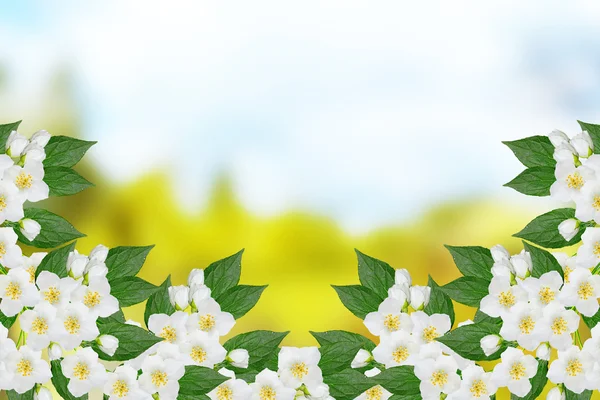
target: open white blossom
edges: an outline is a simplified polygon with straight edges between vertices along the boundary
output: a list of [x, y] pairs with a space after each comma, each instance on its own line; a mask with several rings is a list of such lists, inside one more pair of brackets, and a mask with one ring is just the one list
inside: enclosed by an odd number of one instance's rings
[[389, 337], [381, 341], [373, 351], [373, 356], [377, 362], [384, 364], [388, 368], [403, 365], [415, 365], [415, 363], [419, 358], [419, 345], [413, 336], [408, 332], [402, 331], [393, 332]]
[[318, 365], [321, 357], [318, 348], [314, 347], [299, 348], [289, 347], [282, 347], [279, 354], [278, 361], [278, 371], [280, 378], [284, 384], [288, 387], [295, 389], [299, 388], [303, 384], [308, 388], [309, 392], [316, 388], [323, 383], [322, 373]]
[[15, 316], [22, 311], [24, 307], [33, 307], [39, 302], [40, 296], [35, 284], [31, 282], [29, 273], [24, 269], [20, 267], [10, 269], [6, 275], [0, 275], [0, 305], [0, 311], [4, 314], [9, 317]]
[[378, 307], [378, 311], [367, 314], [364, 320], [364, 324], [371, 333], [376, 336], [385, 336], [400, 330], [408, 331], [412, 330], [413, 324], [409, 315], [409, 314], [402, 312], [403, 304], [402, 302], [391, 297], [387, 297]]
[[433, 314], [430, 316], [420, 310], [411, 314], [411, 319], [413, 323], [413, 328], [412, 332], [414, 340], [419, 344], [426, 344], [435, 341], [438, 337], [442, 336], [451, 329], [451, 322], [449, 316], [444, 314]]
[[581, 350], [576, 346], [571, 346], [565, 350], [558, 352], [558, 358], [550, 364], [548, 375], [549, 380], [556, 384], [563, 383], [571, 391], [578, 394], [589, 388], [595, 388], [597, 383], [589, 381], [586, 375], [591, 372], [594, 366], [594, 360], [590, 354], [585, 350]]
[[538, 366], [538, 362], [533, 356], [524, 354], [523, 351], [513, 348], [509, 348], [501, 354], [501, 362], [494, 367], [492, 378], [492, 382], [498, 387], [508, 387], [510, 392], [520, 397], [524, 397], [531, 389], [531, 384], [530, 380], [537, 372]]
[[503, 276], [495, 276], [492, 279], [488, 289], [490, 293], [482, 299], [480, 306], [481, 311], [492, 317], [501, 317], [509, 314], [511, 309], [519, 302], [527, 301], [527, 294], [523, 288], [519, 285], [511, 286], [510, 278]]
[[577, 268], [569, 274], [569, 282], [565, 284], [560, 294], [560, 299], [565, 306], [575, 306], [578, 311], [585, 316], [590, 317], [596, 314], [599, 310], [598, 299], [600, 296], [600, 276], [592, 274], [588, 269], [582, 268]]
[[99, 362], [97, 354], [90, 348], [82, 348], [77, 350], [74, 354], [66, 356], [61, 363], [62, 370], [65, 377], [69, 378], [68, 389], [73, 396], [78, 397], [90, 392], [94, 388], [102, 388], [108, 377], [104, 366]]
[[196, 304], [197, 312], [191, 314], [187, 321], [187, 328], [189, 332], [192, 332], [198, 330], [217, 336], [224, 336], [230, 331], [235, 324], [235, 319], [230, 313], [222, 312], [219, 304], [213, 298], [207, 298], [200, 301]]
[[428, 358], [421, 361], [415, 365], [414, 374], [421, 380], [420, 385], [420, 391], [423, 398], [439, 398], [440, 394], [449, 394], [454, 392], [460, 387], [461, 379], [457, 373], [458, 367], [455, 361], [452, 357], [443, 355], [435, 359]]
[[479, 400], [488, 399], [497, 392], [497, 387], [492, 379], [492, 373], [487, 373], [479, 366], [473, 366], [468, 367], [462, 371], [462, 378], [460, 388], [456, 391], [448, 396], [448, 400]]

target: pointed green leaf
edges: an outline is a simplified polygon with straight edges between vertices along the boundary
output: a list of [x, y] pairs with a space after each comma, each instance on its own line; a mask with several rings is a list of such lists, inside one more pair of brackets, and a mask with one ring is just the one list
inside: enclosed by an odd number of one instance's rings
[[477, 278], [470, 276], [463, 276], [449, 283], [442, 287], [443, 291], [453, 300], [462, 304], [473, 307], [479, 307], [482, 298], [488, 295], [488, 287], [490, 282], [484, 279]]
[[119, 302], [120, 307], [128, 307], [142, 302], [146, 300], [160, 288], [136, 276], [130, 276], [111, 280], [111, 293]]
[[542, 197], [541, 196], [550, 196], [550, 188], [555, 181], [556, 181], [553, 167], [533, 167], [525, 170], [511, 181], [505, 184], [504, 186], [510, 187], [517, 191], [526, 195]]
[[66, 136], [52, 136], [45, 147], [46, 158], [43, 162], [45, 167], [72, 167], [78, 163], [91, 146], [92, 146], [98, 142], [92, 141], [86, 141]]
[[219, 297], [221, 295], [226, 291], [239, 283], [241, 272], [241, 261], [244, 249], [235, 254], [211, 264], [204, 270], [205, 278], [205, 283], [211, 290], [211, 294], [213, 298]]
[[110, 249], [105, 263], [108, 269], [107, 279], [111, 282], [116, 279], [124, 277], [128, 277], [137, 275], [144, 263], [150, 251], [153, 249], [154, 245], [150, 245], [148, 246], [121, 246]]
[[67, 196], [76, 194], [94, 185], [71, 168], [65, 167], [47, 167], [45, 170], [44, 180], [50, 189], [50, 196]]
[[39, 223], [41, 227], [40, 232], [36, 238], [31, 241], [22, 234], [18, 224], [13, 228], [19, 239], [23, 243], [30, 246], [38, 248], [52, 248], [57, 247], [78, 238], [86, 236], [80, 232], [69, 222], [60, 216], [44, 209], [34, 208], [28, 208], [24, 210], [25, 217], [33, 220]]
[[585, 225], [581, 223], [579, 232], [570, 241], [566, 241], [563, 236], [559, 233], [558, 226], [564, 221], [568, 219], [575, 218], [575, 210], [572, 208], [563, 208], [550, 211], [537, 217], [519, 232], [512, 236], [524, 239], [546, 248], [561, 248], [573, 245], [577, 243], [581, 240], [581, 236], [585, 230]]
[[6, 143], [11, 132], [17, 130], [21, 122], [22, 121], [17, 121], [17, 122], [5, 124], [0, 125], [0, 154], [5, 154], [6, 152]]
[[486, 248], [478, 246], [454, 246], [444, 245], [449, 250], [457, 267], [464, 276], [471, 276], [484, 279], [491, 280], [492, 276], [491, 269], [494, 263], [490, 250]]
[[528, 167], [554, 167], [556, 162], [553, 156], [555, 148], [547, 136], [533, 136], [513, 141], [504, 141], [503, 143], [509, 147], [522, 164]]
[[73, 242], [65, 246], [54, 250], [48, 253], [42, 260], [36, 271], [36, 278], [43, 271], [47, 271], [51, 272], [62, 278], [69, 276], [66, 267], [69, 254], [75, 249], [76, 242]]
[[154, 314], [163, 314], [172, 315], [176, 311], [173, 305], [171, 304], [168, 289], [171, 285], [171, 277], [169, 276], [162, 284], [148, 299], [145, 310], [144, 317], [145, 322], [147, 327], [150, 316]]
[[450, 298], [439, 285], [435, 282], [431, 276], [429, 276], [428, 286], [431, 288], [431, 293], [429, 302], [423, 311], [427, 314], [430, 315], [439, 313], [448, 315], [450, 318], [452, 326], [454, 324], [455, 316], [452, 300]]
[[388, 289], [394, 285], [395, 281], [395, 271], [390, 265], [382, 261], [362, 253], [355, 249], [358, 261], [358, 272], [360, 281], [362, 285], [372, 290], [381, 297], [385, 298], [388, 294]]
[[231, 288], [215, 299], [221, 307], [222, 311], [231, 313], [235, 319], [239, 319], [252, 309], [258, 301], [262, 293], [266, 288], [266, 286], [239, 285]]
[[360, 285], [350, 285], [348, 286], [332, 286], [336, 291], [340, 299], [346, 308], [359, 318], [364, 319], [367, 314], [371, 312], [376, 311], [384, 299], [368, 288]]
[[564, 273], [562, 268], [555, 257], [547, 251], [527, 243], [523, 242], [524, 247], [526, 251], [530, 253], [532, 261], [533, 268], [531, 274], [534, 277], [538, 278], [545, 273], [552, 271], [557, 271], [564, 279]]

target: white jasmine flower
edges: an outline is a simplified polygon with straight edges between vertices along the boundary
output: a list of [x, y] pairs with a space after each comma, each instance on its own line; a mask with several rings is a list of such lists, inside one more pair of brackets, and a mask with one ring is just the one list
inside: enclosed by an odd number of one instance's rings
[[[19, 224], [21, 233], [29, 240], [32, 241], [38, 236], [41, 230], [41, 225], [36, 221], [32, 219], [26, 218], [21, 220]], [[0, 208], [1, 206], [1, 200], [0, 202]]]
[[527, 294], [523, 288], [518, 285], [511, 286], [509, 278], [504, 276], [495, 276], [492, 279], [488, 289], [490, 293], [481, 300], [480, 307], [481, 311], [492, 317], [500, 317], [508, 314], [515, 305], [520, 302], [527, 301]]
[[51, 343], [48, 348], [48, 354], [50, 361], [61, 359], [63, 355], [63, 351], [61, 346], [57, 343]]
[[412, 330], [413, 325], [409, 314], [402, 312], [403, 304], [402, 302], [392, 297], [388, 297], [378, 306], [378, 311], [367, 314], [364, 320], [364, 324], [373, 335], [378, 336], [386, 336], [393, 332], [401, 330], [408, 331]]
[[373, 358], [372, 354], [368, 351], [364, 349], [360, 349], [357, 353], [352, 362], [351, 363], [351, 368], [362, 368], [368, 365], [369, 363]]
[[25, 164], [33, 162], [42, 162], [45, 160], [46, 156], [44, 148], [35, 143], [29, 143], [23, 151], [22, 158]]
[[24, 217], [23, 204], [24, 201], [19, 197], [19, 192], [17, 188], [13, 183], [5, 181], [0, 181], [0, 223], [1, 223], [7, 220], [15, 223]]
[[480, 340], [480, 346], [487, 357], [497, 352], [500, 348], [503, 341], [501, 337], [497, 335], [492, 334], [484, 337]]
[[57, 318], [57, 323], [54, 324], [55, 330], [51, 335], [57, 338], [57, 342], [66, 350], [72, 350], [79, 346], [82, 341], [91, 341], [95, 339], [99, 336], [99, 331], [96, 325], [96, 315], [89, 312], [89, 309], [81, 303], [71, 303], [62, 308], [58, 309]]
[[180, 345], [181, 352], [186, 365], [195, 365], [213, 368], [215, 364], [222, 362], [226, 358], [227, 352], [224, 347], [220, 344], [216, 338], [202, 331], [197, 331], [190, 334], [187, 338], [187, 340]]
[[563, 221], [559, 224], [558, 229], [561, 236], [567, 241], [569, 241], [575, 237], [579, 231], [580, 222], [576, 219], [572, 218]]
[[480, 366], [472, 365], [462, 371], [462, 381], [458, 390], [448, 396], [448, 400], [479, 400], [488, 399], [497, 392], [497, 387], [492, 380], [492, 373], [486, 373]]
[[208, 397], [213, 400], [229, 399], [234, 400], [245, 400], [251, 397], [252, 391], [248, 384], [244, 380], [240, 379], [230, 379], [217, 387], [207, 394]]
[[563, 279], [557, 271], [552, 271], [545, 273], [538, 278], [530, 277], [526, 278], [520, 285], [527, 292], [529, 300], [532, 304], [538, 307], [544, 307], [552, 303], [558, 302], [559, 294], [561, 288], [563, 284]]
[[563, 132], [559, 130], [553, 130], [548, 136], [552, 144], [556, 147], [564, 143], [569, 143], [569, 137]]
[[506, 314], [503, 318], [503, 324], [500, 331], [500, 336], [506, 340], [513, 341], [517, 341], [520, 346], [530, 351], [534, 351], [547, 336], [541, 324], [539, 323], [542, 316], [541, 310], [533, 305], [528, 303], [519, 303], [512, 308], [510, 313]]
[[396, 269], [395, 272], [395, 284], [403, 285], [411, 287], [410, 286], [412, 285], [412, 281], [411, 276], [408, 270], [404, 269]]
[[22, 198], [31, 202], [37, 202], [45, 199], [49, 197], [49, 189], [47, 184], [43, 181], [44, 173], [44, 169], [42, 163], [37, 161], [31, 161], [26, 163], [23, 167], [16, 165], [9, 168], [5, 171], [3, 179], [10, 182], [14, 183], [19, 191], [19, 194]]
[[451, 326], [451, 322], [449, 316], [444, 314], [434, 314], [430, 316], [420, 310], [411, 314], [410, 316], [414, 326], [412, 331], [414, 339], [419, 343], [417, 344], [430, 343], [450, 330]]
[[114, 355], [119, 346], [119, 340], [115, 337], [111, 335], [101, 335], [95, 340], [98, 344], [100, 349], [106, 354], [110, 356]]
[[245, 349], [234, 349], [227, 354], [227, 358], [230, 362], [232, 366], [239, 368], [248, 368], [249, 362], [249, 352]]
[[119, 304], [117, 299], [110, 294], [111, 289], [108, 280], [104, 277], [95, 276], [89, 278], [89, 282], [88, 285], [82, 285], [73, 291], [71, 301], [80, 302], [88, 308], [91, 313], [99, 317], [107, 317], [113, 314], [119, 310]]
[[30, 282], [30, 276], [28, 272], [22, 268], [14, 268], [9, 270], [6, 275], [0, 275], [0, 299], [3, 299], [0, 303], [0, 311], [7, 316], [10, 317], [17, 315], [25, 307], [34, 307], [38, 302], [40, 297], [35, 284]]
[[216, 336], [223, 336], [227, 334], [235, 324], [235, 319], [230, 313], [222, 312], [218, 303], [213, 298], [207, 298], [196, 303], [197, 312], [191, 314], [188, 319], [187, 324], [188, 331], [191, 332], [198, 330], [203, 331]]
[[497, 364], [494, 369], [492, 375], [492, 382], [498, 387], [507, 387], [510, 392], [520, 397], [524, 397], [531, 389], [531, 384], [530, 380], [537, 372], [538, 362], [533, 356], [524, 354], [521, 350], [514, 348], [509, 348], [501, 354], [501, 363]]
[[141, 400], [150, 398], [149, 394], [145, 392], [141, 389], [137, 380], [138, 375], [136, 370], [128, 366], [123, 365], [116, 368], [113, 373], [108, 373], [107, 381], [104, 386], [103, 392], [107, 395], [110, 400]]
[[21, 266], [22, 258], [22, 250], [17, 244], [18, 237], [11, 227], [2, 227], [0, 230], [0, 264], [8, 268], [13, 268]]
[[55, 274], [48, 271], [41, 271], [37, 278], [36, 283], [40, 293], [40, 301], [48, 304], [57, 308], [64, 308], [70, 301], [71, 295], [80, 284], [70, 277], [60, 278]]
[[68, 272], [70, 276], [77, 280], [83, 277], [84, 273], [85, 273], [85, 269], [89, 261], [88, 257], [80, 253], [76, 250], [75, 250], [69, 254], [66, 267]]
[[582, 190], [586, 183], [594, 181], [596, 178], [595, 171], [591, 168], [589, 166], [583, 165], [576, 167], [572, 162], [565, 161], [557, 163], [555, 171], [556, 182], [552, 184], [550, 191], [552, 198], [561, 202], [568, 202], [574, 200], [580, 195]]
[[277, 373], [268, 369], [265, 369], [257, 374], [254, 382], [249, 385], [252, 393], [250, 399], [253, 400], [263, 400], [267, 399], [280, 400], [294, 400], [296, 393], [294, 389], [287, 387], [281, 382]]
[[36, 281], [36, 272], [38, 267], [43, 259], [47, 253], [45, 252], [37, 252], [32, 254], [28, 257], [23, 255], [20, 266], [24, 268], [28, 272], [30, 276], [30, 282], [33, 283]]
[[[586, 222], [594, 220], [595, 221], [600, 221], [600, 183], [594, 182], [585, 186], [585, 188], [581, 190], [581, 195], [575, 199], [576, 204], [575, 217], [580, 220]], [[572, 223], [563, 227], [565, 233], [576, 230], [574, 237], [579, 228], [579, 224], [575, 225]], [[561, 231], [561, 225], [562, 225], [571, 220], [565, 220], [559, 226], [559, 231]], [[571, 239], [565, 237], [566, 241]]]
[[472, 319], [467, 319], [467, 320], [460, 322], [459, 322], [457, 326], [460, 327], [474, 324], [474, 321], [470, 320]]
[[50, 380], [51, 376], [51, 372], [48, 363], [41, 358], [41, 352], [32, 350], [29, 346], [22, 346], [21, 348], [9, 354], [6, 359], [6, 369], [11, 376], [11, 386], [17, 393], [22, 394], [33, 388], [35, 384], [43, 384]]
[[73, 396], [78, 397], [88, 393], [93, 389], [103, 387], [108, 377], [104, 366], [98, 360], [98, 355], [90, 348], [80, 348], [74, 354], [66, 356], [61, 363], [62, 370], [65, 377], [69, 378], [69, 382], [67, 387], [69, 391]]
[[380, 341], [379, 345], [373, 350], [373, 356], [377, 362], [384, 364], [388, 368], [403, 365], [415, 365], [415, 363], [418, 359], [420, 347], [416, 340], [409, 332], [401, 331], [391, 333], [385, 340]]
[[29, 140], [24, 136], [20, 134], [16, 131], [12, 131], [9, 136], [6, 142], [6, 154], [11, 157], [18, 158], [21, 156], [24, 149], [29, 144]]
[[530, 276], [533, 266], [530, 254], [526, 251], [522, 250], [519, 254], [513, 255], [510, 260], [512, 266], [515, 272], [516, 277], [522, 280]]
[[34, 143], [43, 148], [46, 146], [49, 141], [51, 137], [50, 133], [49, 133], [45, 130], [39, 130], [32, 135], [30, 139], [30, 143]]
[[101, 244], [99, 244], [91, 251], [88, 258], [92, 260], [96, 261], [100, 263], [104, 263], [105, 262], [109, 252], [109, 248]]
[[192, 269], [189, 274], [188, 277], [188, 286], [191, 287], [195, 285], [204, 285], [204, 270], [202, 269]]
[[600, 323], [591, 329], [591, 338], [587, 339], [583, 345], [583, 349], [588, 353], [595, 359], [600, 359]]
[[431, 292], [431, 288], [427, 286], [410, 286], [410, 303], [411, 307], [415, 310], [422, 310], [428, 304]]
[[392, 397], [392, 393], [388, 391], [380, 385], [376, 385], [362, 393], [362, 394], [355, 398], [355, 400], [386, 400]]
[[172, 286], [168, 288], [168, 292], [171, 304], [179, 311], [185, 310], [189, 305], [190, 291], [189, 287], [183, 285], [178, 286]]
[[170, 316], [166, 314], [154, 314], [150, 316], [148, 323], [148, 329], [157, 336], [163, 338], [167, 343], [179, 344], [183, 343], [186, 339], [187, 334], [186, 325], [188, 321], [188, 314], [181, 311], [177, 311]]
[[563, 143], [556, 147], [554, 151], [553, 156], [557, 163], [570, 163], [575, 165], [579, 162], [579, 158], [577, 154], [577, 150], [569, 143]]
[[373, 368], [364, 372], [365, 376], [370, 377], [371, 377], [378, 375], [382, 371], [375, 367]]
[[322, 373], [318, 365], [320, 358], [320, 354], [317, 347], [311, 347], [297, 348], [285, 346], [281, 348], [278, 359], [278, 371], [281, 381], [288, 387], [295, 389], [299, 388], [303, 383], [308, 389], [311, 392], [323, 383]]
[[167, 400], [175, 400], [179, 392], [179, 379], [184, 375], [185, 369], [183, 363], [177, 360], [170, 358], [165, 359], [158, 355], [153, 355], [146, 358], [142, 364], [142, 373], [139, 379], [140, 386], [147, 392], [151, 394], [158, 393], [160, 399]]
[[543, 317], [540, 323], [542, 330], [546, 335], [543, 341], [548, 341], [551, 346], [558, 350], [566, 350], [572, 343], [572, 339], [571, 334], [577, 330], [580, 322], [580, 318], [578, 314], [572, 310], [567, 310], [561, 305], [557, 303], [552, 303], [543, 309]]
[[536, 351], [536, 357], [541, 360], [549, 361], [551, 356], [551, 349], [548, 343], [542, 343], [538, 348]]
[[26, 310], [20, 317], [21, 329], [28, 334], [27, 343], [34, 351], [40, 351], [49, 346], [52, 338], [51, 334], [53, 326], [55, 323], [57, 312], [55, 308], [46, 303], [40, 303], [33, 308], [33, 310]]
[[600, 263], [600, 228], [587, 228], [582, 237], [583, 244], [579, 247], [577, 255], [577, 264], [582, 267], [587, 268], [593, 268]]
[[583, 131], [570, 139], [570, 144], [574, 147], [577, 152], [579, 157], [585, 158], [590, 157], [593, 153], [593, 148], [594, 146], [591, 137], [587, 131]]
[[416, 364], [414, 370], [415, 375], [421, 380], [420, 387], [420, 391], [423, 398], [439, 398], [442, 393], [449, 394], [457, 390], [460, 386], [461, 380], [457, 373], [457, 365], [453, 358], [449, 356], [441, 356], [436, 359], [427, 358]]
[[560, 299], [565, 306], [575, 306], [580, 313], [588, 317], [595, 315], [599, 308], [598, 299], [600, 296], [600, 276], [596, 275], [592, 275], [588, 269], [581, 268], [577, 268], [569, 274], [569, 282], [565, 284], [560, 294]]
[[197, 310], [196, 304], [200, 303], [204, 299], [210, 298], [211, 294], [211, 289], [207, 286], [203, 284], [193, 284], [189, 290], [189, 301], [193, 311]]
[[592, 371], [594, 364], [594, 360], [590, 354], [586, 351], [581, 350], [576, 346], [571, 346], [566, 350], [562, 351], [558, 351], [558, 358], [551, 364], [547, 375], [550, 381], [556, 384], [562, 383], [572, 392], [579, 394], [588, 388], [595, 387], [595, 383], [589, 382], [586, 378], [586, 374]]
[[40, 386], [34, 393], [34, 400], [52, 400], [53, 398], [52, 394], [49, 389], [43, 386]]
[[547, 395], [546, 400], [565, 400], [566, 398], [566, 394], [560, 390], [562, 389], [558, 387], [551, 388]]

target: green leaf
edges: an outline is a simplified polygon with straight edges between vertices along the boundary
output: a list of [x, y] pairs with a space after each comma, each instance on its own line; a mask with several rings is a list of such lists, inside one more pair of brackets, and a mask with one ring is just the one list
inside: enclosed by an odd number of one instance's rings
[[86, 394], [80, 397], [76, 397], [71, 394], [68, 388], [69, 379], [65, 377], [62, 371], [60, 360], [51, 361], [51, 370], [52, 376], [51, 380], [57, 392], [62, 398], [66, 400], [87, 399], [88, 395]]
[[585, 324], [591, 329], [595, 327], [600, 321], [600, 309], [596, 314], [590, 317], [585, 317], [587, 316], [581, 315], [581, 316]]
[[19, 239], [23, 243], [29, 246], [46, 249], [57, 247], [78, 238], [86, 236], [80, 232], [70, 223], [62, 217], [44, 209], [34, 208], [28, 208], [24, 210], [25, 217], [34, 220], [40, 224], [41, 230], [37, 237], [32, 241], [26, 238], [21, 232], [20, 228], [17, 223], [13, 228]]
[[564, 279], [564, 273], [562, 268], [555, 257], [547, 251], [527, 243], [523, 242], [524, 247], [526, 251], [530, 253], [533, 265], [531, 275], [534, 277], [538, 278], [545, 273], [552, 271], [557, 271]]
[[22, 394], [18, 394], [16, 391], [12, 390], [6, 392], [8, 400], [34, 400], [34, 398], [35, 388], [32, 388], [32, 389]]
[[14, 317], [9, 317], [0, 312], [0, 324], [2, 324], [6, 329], [10, 329], [15, 322], [18, 316], [18, 315], [12, 316]]
[[556, 181], [553, 167], [533, 167], [525, 170], [511, 181], [505, 184], [504, 186], [510, 187], [517, 191], [526, 195], [542, 197], [541, 196], [550, 196], [550, 186]]
[[486, 314], [479, 309], [475, 312], [474, 321], [475, 323], [482, 322], [492, 323], [493, 324], [500, 325], [503, 323], [502, 322], [501, 318], [497, 317], [492, 317]]
[[331, 396], [336, 399], [354, 399], [365, 391], [374, 386], [372, 381], [363, 374], [353, 369], [346, 369], [346, 370], [333, 374], [324, 376], [324, 381], [329, 387]]
[[565, 388], [565, 400], [587, 400], [591, 399], [593, 392], [592, 390], [584, 390], [581, 394], [577, 394]]
[[452, 326], [454, 324], [455, 316], [452, 300], [450, 298], [439, 285], [435, 282], [431, 276], [429, 276], [428, 285], [431, 289], [431, 293], [429, 302], [423, 311], [427, 314], [430, 315], [438, 313], [448, 315], [450, 318]]
[[71, 252], [75, 249], [76, 242], [73, 242], [65, 246], [54, 250], [48, 253], [42, 260], [36, 271], [36, 279], [42, 271], [47, 271], [51, 272], [62, 278], [69, 276], [66, 267], [69, 254]]
[[499, 335], [500, 326], [492, 323], [484, 322], [477, 322], [472, 324], [462, 326], [455, 329], [436, 339], [438, 341], [448, 346], [458, 354], [463, 357], [475, 361], [484, 361], [495, 360], [499, 358], [501, 354], [507, 347], [506, 343], [503, 343], [498, 351], [487, 357], [481, 348], [480, 343], [481, 339], [488, 335]]
[[126, 322], [125, 317], [122, 310], [121, 309], [108, 317], [104, 318], [101, 317], [97, 319], [97, 325], [99, 326], [103, 324], [119, 322], [120, 323], [124, 323]]
[[17, 122], [5, 124], [0, 125], [0, 154], [5, 154], [6, 152], [6, 143], [9, 136], [12, 131], [16, 131], [20, 125], [21, 121], [17, 121]]
[[115, 337], [119, 340], [119, 345], [114, 355], [110, 356], [104, 353], [96, 342], [92, 342], [92, 347], [98, 354], [102, 360], [111, 361], [126, 361], [135, 358], [157, 343], [161, 342], [163, 339], [158, 337], [146, 330], [137, 326], [118, 322], [110, 322], [98, 326], [101, 335], [111, 335]]
[[594, 145], [594, 153], [600, 154], [600, 125], [593, 124], [580, 121], [578, 121], [579, 125], [580, 125], [582, 130], [584, 130], [588, 132], [591, 138]]
[[147, 246], [121, 246], [110, 249], [107, 256], [105, 263], [108, 269], [107, 278], [111, 284], [114, 279], [137, 275], [144, 263], [150, 251], [153, 249], [154, 245]]
[[91, 146], [92, 146], [98, 142], [92, 141], [86, 141], [66, 136], [52, 136], [45, 147], [46, 158], [43, 162], [45, 167], [72, 167], [78, 163]]
[[231, 313], [235, 319], [239, 319], [254, 307], [258, 301], [262, 293], [266, 288], [268, 286], [260, 286], [240, 285], [231, 288], [219, 296], [214, 298], [221, 307], [222, 311]]
[[554, 146], [547, 136], [533, 136], [513, 141], [504, 141], [503, 143], [510, 148], [521, 163], [527, 167], [553, 167], [557, 164], [554, 158]]
[[260, 372], [267, 367], [267, 363], [277, 357], [279, 350], [279, 345], [288, 334], [290, 332], [276, 332], [261, 330], [240, 334], [230, 339], [223, 345], [228, 352], [237, 349], [246, 349], [249, 353], [249, 364], [248, 369]]
[[63, 167], [47, 167], [45, 170], [45, 174], [43, 179], [49, 187], [49, 192], [50, 196], [67, 196], [76, 194], [94, 185], [71, 168]]
[[185, 373], [179, 381], [180, 387], [178, 399], [181, 396], [188, 396], [195, 399], [200, 395], [208, 393], [230, 378], [220, 374], [212, 369], [198, 366], [185, 366]]
[[356, 333], [339, 330], [332, 330], [334, 331], [318, 332], [310, 332], [312, 336], [316, 339], [320, 346], [324, 346], [336, 343], [347, 342], [345, 343], [360, 345], [362, 349], [366, 350], [371, 351], [376, 347], [375, 343], [366, 337]]
[[482, 298], [488, 295], [488, 287], [490, 282], [486, 280], [470, 276], [463, 276], [449, 283], [442, 287], [443, 291], [453, 300], [465, 305], [478, 308]]
[[384, 299], [368, 288], [360, 285], [341, 286], [337, 286], [331, 285], [336, 291], [340, 299], [346, 308], [359, 318], [364, 319], [367, 314], [371, 312], [376, 311]]
[[484, 279], [490, 281], [492, 277], [491, 269], [494, 263], [490, 250], [486, 248], [478, 246], [465, 246], [463, 247], [444, 245], [450, 252], [457, 267], [464, 276], [471, 276]]
[[146, 300], [160, 288], [136, 276], [128, 276], [122, 278], [114, 279], [111, 283], [111, 294], [117, 298], [121, 307], [128, 307], [142, 302]]
[[419, 390], [420, 380], [414, 375], [414, 367], [410, 366], [400, 366], [386, 369], [372, 379], [391, 393], [399, 395], [407, 395], [411, 396], [420, 394], [420, 388]]
[[575, 209], [571, 208], [562, 208], [553, 210], [537, 217], [519, 232], [512, 236], [524, 239], [546, 248], [561, 248], [573, 245], [577, 243], [581, 240], [581, 236], [586, 228], [584, 224], [580, 224], [580, 231], [570, 241], [566, 241], [559, 232], [558, 228], [559, 224], [568, 219], [575, 218]]
[[345, 342], [334, 343], [328, 344], [320, 347], [319, 350], [321, 354], [321, 358], [319, 362], [319, 365], [324, 375], [328, 375], [340, 372], [346, 369], [351, 368], [351, 364], [356, 355], [362, 348], [362, 343], [356, 343], [344, 341]]
[[370, 289], [384, 299], [388, 296], [388, 289], [394, 285], [395, 281], [395, 271], [389, 264], [362, 253], [355, 249], [358, 261], [358, 271], [360, 282], [362, 285]]
[[204, 272], [205, 276], [205, 285], [211, 289], [211, 295], [213, 298], [217, 298], [229, 289], [235, 286], [239, 283], [241, 271], [241, 261], [244, 249], [235, 254], [221, 260], [214, 262], [207, 267]]
[[538, 360], [538, 370], [535, 376], [530, 379], [532, 385], [532, 389], [530, 391], [527, 395], [523, 397], [519, 397], [511, 393], [511, 399], [515, 400], [518, 399], [532, 400], [537, 399], [542, 392], [547, 382], [548, 362], [542, 360]]
[[171, 280], [170, 275], [155, 292], [148, 299], [145, 310], [144, 317], [145, 322], [147, 327], [150, 316], [154, 314], [163, 314], [172, 315], [176, 311], [173, 305], [171, 304], [168, 289], [171, 285]]

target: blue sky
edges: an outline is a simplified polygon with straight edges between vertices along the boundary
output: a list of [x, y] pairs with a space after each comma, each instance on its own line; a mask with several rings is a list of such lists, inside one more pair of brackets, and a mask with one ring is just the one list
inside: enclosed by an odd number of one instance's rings
[[600, 122], [600, 7], [592, 2], [411, 2], [306, 1], [294, 4], [275, 1], [246, 2], [232, 6], [222, 2], [177, 1], [172, 3], [120, 1], [85, 2], [65, 1], [14, 2], [0, 1], [0, 64], [5, 65], [8, 81], [3, 108], [25, 118], [41, 99], [37, 95], [57, 70], [68, 70], [75, 88], [84, 137], [100, 140], [92, 158], [112, 179], [127, 182], [152, 169], [167, 167], [171, 171], [183, 202], [192, 208], [201, 205], [217, 173], [228, 171], [243, 202], [257, 213], [271, 215], [298, 206], [333, 216], [351, 230], [363, 231], [382, 224], [406, 219], [434, 203], [475, 195], [498, 196], [514, 202], [521, 198], [500, 187], [521, 169], [499, 141], [548, 132], [556, 127], [574, 133], [577, 119]]

